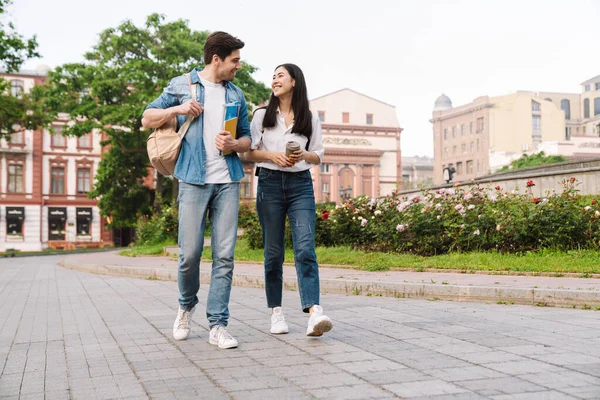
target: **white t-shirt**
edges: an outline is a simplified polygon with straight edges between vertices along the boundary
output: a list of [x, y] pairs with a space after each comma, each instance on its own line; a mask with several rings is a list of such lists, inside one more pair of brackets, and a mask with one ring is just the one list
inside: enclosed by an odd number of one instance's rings
[[215, 141], [218, 134], [222, 130], [223, 126], [225, 95], [225, 88], [222, 83], [213, 83], [201, 77], [200, 78], [201, 82], [205, 89], [204, 98], [203, 121], [203, 137], [206, 154], [206, 176], [205, 183], [210, 184], [230, 183], [231, 179], [225, 157], [219, 154], [219, 150], [217, 150]]
[[[292, 132], [293, 124], [287, 127], [283, 116], [278, 109], [277, 111], [276, 126], [272, 128], [265, 128], [263, 133], [263, 120], [267, 109], [259, 109], [254, 115], [251, 125], [251, 132], [252, 140], [251, 149], [272, 152], [285, 152], [286, 144], [289, 141], [295, 141], [299, 143], [301, 149], [316, 153], [322, 162], [324, 151], [321, 123], [319, 117], [312, 113], [312, 134], [308, 149], [306, 149], [307, 139], [306, 137]], [[287, 172], [299, 172], [311, 169], [312, 165], [303, 160], [297, 163], [292, 167], [286, 168], [280, 167], [276, 164], [268, 161], [257, 163], [257, 167], [263, 167], [273, 170], [279, 170]]]

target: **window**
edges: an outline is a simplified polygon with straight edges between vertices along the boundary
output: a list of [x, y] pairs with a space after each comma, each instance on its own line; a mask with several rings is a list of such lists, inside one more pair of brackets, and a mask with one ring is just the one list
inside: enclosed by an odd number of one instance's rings
[[480, 162], [481, 161], [477, 160], [477, 173], [480, 173]]
[[538, 132], [541, 131], [541, 116], [537, 115], [533, 115], [532, 118], [532, 128], [534, 132]]
[[457, 162], [456, 165], [456, 172], [458, 175], [463, 174], [463, 163], [461, 162]]
[[23, 145], [24, 143], [24, 132], [15, 132], [10, 135], [10, 139], [9, 140], [11, 144], [16, 145]]
[[470, 153], [473, 154], [475, 149], [475, 144], [476, 143], [472, 142], [470, 144]]
[[467, 151], [466, 143], [463, 143], [461, 146], [461, 150], [462, 154], [465, 154]]
[[92, 212], [92, 208], [77, 208], [76, 211], [76, 232], [77, 236], [91, 236], [91, 228]]
[[595, 90], [598, 91], [600, 90], [600, 82], [596, 82], [595, 85]]
[[600, 136], [600, 124], [596, 125], [596, 132], [597, 136]]
[[444, 156], [447, 157], [449, 156], [449, 149], [450, 148], [446, 147], [444, 149]]
[[475, 132], [475, 126], [474, 122], [470, 122], [470, 134], [474, 134]]
[[532, 111], [541, 111], [540, 103], [537, 102], [532, 100], [531, 104], [532, 106]]
[[561, 102], [561, 111], [562, 109], [565, 113], [565, 118], [566, 120], [570, 120], [571, 118], [570, 105], [570, 101], [567, 99], [562, 99]]
[[52, 167], [51, 170], [51, 194], [64, 194], [65, 190], [64, 186], [65, 180], [65, 167]]
[[368, 125], [372, 125], [373, 123], [373, 114], [366, 114], [366, 124]]
[[476, 146], [478, 153], [480, 150], [480, 141], [478, 138], [476, 141]]
[[582, 129], [582, 134], [585, 135], [586, 135], [586, 126], [583, 126]]
[[457, 137], [457, 128], [455, 125], [452, 129], [452, 137], [455, 138]]
[[87, 134], [82, 136], [78, 138], [78, 147], [81, 148], [92, 148], [92, 134], [90, 133]]
[[342, 115], [342, 122], [345, 123], [349, 123], [349, 113], [347, 112], [343, 112]]
[[17, 237], [22, 238], [23, 234], [24, 207], [6, 207], [6, 221], [7, 233], [6, 231], [8, 237]]
[[49, 240], [65, 240], [66, 214], [66, 208], [62, 207], [48, 207], [48, 218], [49, 236]]
[[594, 116], [599, 115], [600, 113], [600, 97], [598, 97], [594, 99]]
[[589, 92], [590, 90], [590, 85], [588, 84], [586, 85], [585, 86], [585, 92]]
[[468, 174], [473, 174], [474, 172], [474, 167], [473, 162], [474, 161], [470, 160], [466, 162], [467, 175]]
[[453, 146], [452, 153], [454, 155], [458, 154], [457, 153], [457, 146], [455, 146], [457, 145]]
[[11, 94], [14, 97], [21, 98], [23, 94], [23, 81], [19, 80], [13, 80], [10, 82]]
[[77, 194], [83, 194], [88, 193], [91, 189], [91, 173], [90, 168], [77, 168]]
[[466, 134], [466, 126], [463, 124], [461, 124], [461, 136], [465, 136]]
[[323, 173], [330, 173], [330, 164], [322, 163], [320, 166], [320, 172]]
[[[91, 184], [90, 174], [90, 168], [78, 168], [78, 193], [85, 193], [89, 192]], [[244, 174], [244, 177], [240, 181], [240, 185], [239, 189], [241, 198], [247, 198], [251, 197], [251, 179], [250, 174]]]
[[565, 127], [565, 138], [566, 140], [570, 140], [571, 136], [571, 127]]
[[325, 111], [318, 111], [318, 116], [320, 120], [322, 123], [325, 122]]
[[444, 140], [447, 140], [448, 138], [448, 130], [446, 127], [444, 130]]
[[546, 98], [543, 100], [550, 102], [552, 102], [552, 99], [550, 98]]
[[322, 186], [322, 192], [325, 193], [329, 193], [329, 183], [323, 183]]
[[590, 101], [587, 97], [586, 99], [584, 99], [583, 107], [584, 109], [584, 119], [590, 118]]
[[484, 118], [482, 117], [477, 119], [477, 126], [476, 133], [482, 133], [484, 129]]
[[23, 167], [24, 166], [20, 165], [13, 164], [8, 166], [8, 193], [23, 193]]
[[54, 126], [56, 127], [53, 127], [54, 133], [51, 134], [51, 147], [66, 147], [66, 139], [62, 134], [62, 127], [58, 126]]

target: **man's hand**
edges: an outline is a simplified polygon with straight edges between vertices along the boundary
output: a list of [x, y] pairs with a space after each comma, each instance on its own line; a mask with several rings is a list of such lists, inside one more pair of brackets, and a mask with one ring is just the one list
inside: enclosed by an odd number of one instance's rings
[[230, 132], [226, 131], [222, 131], [218, 133], [215, 141], [217, 149], [223, 152], [235, 151], [235, 150], [239, 142], [231, 136]]
[[195, 100], [191, 100], [176, 107], [177, 108], [176, 113], [182, 115], [190, 115], [196, 118], [203, 112], [203, 108], [201, 104]]
[[274, 163], [280, 167], [289, 168], [287, 167], [292, 167], [293, 165], [288, 158], [284, 152], [280, 153], [276, 152], [272, 152], [271, 155], [270, 160]]

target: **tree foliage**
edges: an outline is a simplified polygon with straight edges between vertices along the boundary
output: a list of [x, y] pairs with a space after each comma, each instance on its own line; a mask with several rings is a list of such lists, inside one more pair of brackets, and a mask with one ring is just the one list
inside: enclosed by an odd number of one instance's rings
[[30, 39], [24, 39], [23, 36], [17, 33], [12, 22], [3, 23], [2, 18], [6, 12], [7, 7], [12, 3], [12, 0], [0, 0], [0, 66], [10, 72], [17, 71], [24, 62], [28, 59], [38, 57], [37, 48], [38, 44], [35, 36]]
[[[203, 48], [209, 31], [192, 31], [184, 19], [166, 23], [163, 15], [151, 14], [143, 26], [137, 26], [128, 20], [117, 27], [107, 29], [100, 34], [99, 41], [85, 56], [83, 62], [63, 65], [50, 72], [47, 84], [38, 95], [43, 99], [47, 113], [56, 118], [59, 113], [67, 113], [71, 122], [62, 134], [80, 136], [94, 130], [102, 132], [105, 136], [105, 153], [98, 169], [94, 188], [90, 196], [98, 199], [102, 215], [111, 216], [111, 225], [115, 227], [134, 226], [138, 215], [146, 212], [150, 203], [150, 194], [143, 181], [147, 174], [148, 161], [145, 144], [149, 132], [142, 130], [141, 117], [146, 105], [157, 97], [172, 78], [202, 65]], [[243, 62], [243, 69], [237, 73], [235, 83], [242, 88], [249, 102], [258, 103], [267, 99], [270, 92], [263, 84], [255, 81], [251, 75], [257, 68]]]
[[565, 162], [568, 160], [564, 157], [559, 155], [554, 155], [546, 156], [543, 151], [532, 155], [524, 154], [518, 159], [511, 162], [510, 165], [504, 167], [496, 172], [504, 172], [510, 170], [536, 166], [545, 164], [549, 164], [561, 162]]
[[[34, 128], [40, 125], [43, 121], [42, 114], [39, 114], [37, 105], [32, 103], [29, 95], [23, 93], [19, 96], [12, 96], [10, 90], [10, 83], [4, 79], [0, 78], [0, 137], [5, 137], [12, 133], [20, 131], [24, 128]], [[11, 0], [0, 0], [0, 68], [9, 73], [17, 71], [23, 63], [30, 58], [39, 57], [37, 50], [38, 45], [35, 36], [30, 39], [24, 39], [23, 36], [17, 33], [14, 26], [11, 22], [5, 23], [2, 21], [6, 14], [7, 7], [11, 4]]]

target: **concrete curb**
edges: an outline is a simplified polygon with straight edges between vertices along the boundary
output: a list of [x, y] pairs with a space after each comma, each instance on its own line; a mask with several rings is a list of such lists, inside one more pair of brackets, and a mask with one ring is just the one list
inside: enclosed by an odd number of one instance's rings
[[[492, 302], [528, 305], [582, 308], [600, 307], [600, 290], [581, 290], [497, 287], [483, 286], [469, 286], [419, 283], [388, 283], [341, 279], [321, 279], [321, 292], [338, 294], [376, 296], [402, 298], [419, 298], [431, 300], [445, 300], [469, 302]], [[63, 260], [58, 264], [68, 269], [97, 274], [153, 280], [162, 280], [177, 281], [177, 270], [173, 268], [149, 268], [114, 265], [84, 264]], [[234, 273], [233, 285], [243, 287], [264, 288], [264, 275]], [[297, 282], [295, 278], [284, 277], [284, 289], [294, 291], [298, 290]], [[210, 280], [210, 273], [201, 271], [200, 278], [202, 284], [208, 284]]]

